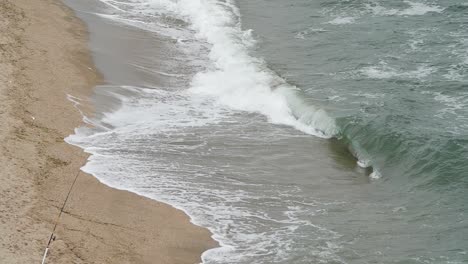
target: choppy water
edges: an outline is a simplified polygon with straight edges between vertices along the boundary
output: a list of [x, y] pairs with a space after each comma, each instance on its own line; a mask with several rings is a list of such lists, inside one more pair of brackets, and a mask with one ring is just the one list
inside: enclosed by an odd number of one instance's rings
[[[468, 225], [466, 216], [468, 191], [468, 5], [461, 0], [409, 1], [358, 0], [354, 1], [208, 0], [67, 0], [89, 23], [95, 55], [108, 63], [97, 62], [110, 84], [97, 89], [94, 98], [98, 112], [97, 116], [85, 120], [95, 128], [81, 128], [66, 140], [83, 148], [92, 155], [84, 170], [110, 185], [170, 203], [188, 213], [194, 222], [211, 230], [222, 247], [205, 252], [204, 263], [468, 263]], [[118, 34], [109, 33], [109, 28], [119, 28]]]

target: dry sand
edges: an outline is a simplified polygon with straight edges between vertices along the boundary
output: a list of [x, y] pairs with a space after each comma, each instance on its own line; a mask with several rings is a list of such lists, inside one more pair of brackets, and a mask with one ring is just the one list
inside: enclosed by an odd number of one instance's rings
[[[81, 150], [64, 143], [63, 138], [72, 133], [74, 128], [80, 125], [81, 117], [79, 113], [66, 98], [67, 94], [85, 98], [90, 94], [92, 87], [101, 80], [87, 51], [87, 32], [81, 21], [75, 18], [69, 9], [57, 0], [0, 0], [0, 195], [0, 263], [39, 263], [60, 209], [75, 176], [87, 157]], [[128, 192], [112, 189], [100, 183], [91, 176], [81, 173], [60, 220], [56, 233], [56, 239], [51, 245], [46, 263], [198, 263], [202, 252], [216, 245], [207, 230], [193, 225], [185, 214], [167, 205], [150, 200]]]

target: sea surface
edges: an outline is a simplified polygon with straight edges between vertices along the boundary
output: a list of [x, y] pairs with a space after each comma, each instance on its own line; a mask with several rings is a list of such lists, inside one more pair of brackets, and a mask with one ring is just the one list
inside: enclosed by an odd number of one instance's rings
[[[91, 101], [97, 110], [93, 116], [83, 116], [87, 124], [65, 140], [92, 154], [83, 169], [108, 185], [166, 202], [185, 211], [194, 223], [208, 228], [221, 246], [203, 253], [203, 263], [273, 264], [278, 263], [468, 263], [468, 3], [464, 0], [415, 0], [409, 1], [356, 0], [65, 0], [88, 24], [91, 36], [90, 45], [97, 64], [108, 84], [97, 87]], [[68, 95], [76, 105], [90, 102]]]

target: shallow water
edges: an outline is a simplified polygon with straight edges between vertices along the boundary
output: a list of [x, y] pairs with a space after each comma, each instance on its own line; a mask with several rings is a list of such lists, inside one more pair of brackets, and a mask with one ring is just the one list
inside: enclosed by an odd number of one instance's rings
[[467, 5], [459, 1], [395, 1], [390, 4], [383, 1], [238, 1], [66, 0], [90, 26], [91, 46], [97, 64], [109, 84], [98, 88], [92, 99], [97, 108], [97, 116], [85, 119], [93, 128], [80, 128], [66, 140], [93, 154], [84, 169], [110, 186], [128, 190], [169, 203], [187, 212], [195, 223], [209, 228], [223, 247], [204, 252], [204, 263], [467, 263], [468, 229], [466, 221], [468, 137], [467, 129], [468, 77]]

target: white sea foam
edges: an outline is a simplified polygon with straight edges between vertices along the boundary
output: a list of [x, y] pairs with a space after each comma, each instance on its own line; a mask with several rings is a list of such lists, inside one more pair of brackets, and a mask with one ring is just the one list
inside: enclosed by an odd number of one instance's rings
[[370, 179], [376, 180], [381, 178], [382, 176], [380, 172], [378, 170], [374, 169], [374, 170], [369, 176]]
[[456, 134], [466, 134], [467, 128], [467, 119], [466, 117], [468, 113], [468, 93], [458, 92], [448, 93], [444, 93], [433, 91], [422, 91], [421, 94], [430, 96], [434, 102], [434, 105], [437, 109], [436, 114], [433, 116], [442, 120], [456, 120], [447, 125], [443, 128], [444, 132], [450, 132]]
[[468, 79], [466, 75], [464, 74], [463, 73], [461, 68], [453, 67], [451, 67], [446, 74], [443, 75], [445, 78], [451, 81], [467, 81]]
[[[250, 183], [229, 178], [215, 176], [224, 170], [217, 166], [211, 167], [191, 163], [184, 154], [192, 152], [190, 158], [210, 152], [210, 147], [205, 148], [206, 144], [205, 138], [211, 138], [207, 131], [195, 136], [196, 130], [222, 122], [230, 112], [206, 97], [184, 91], [170, 91], [155, 88], [145, 89], [134, 87], [121, 87], [136, 94], [130, 97], [116, 95], [122, 102], [122, 107], [116, 111], [104, 114], [102, 119], [92, 120], [94, 127], [101, 127], [98, 132], [91, 133], [81, 130], [67, 138], [67, 142], [81, 146], [89, 153], [93, 154], [83, 170], [96, 176], [104, 183], [115, 188], [124, 189], [161, 201], [166, 202], [186, 212], [195, 224], [209, 227], [221, 247], [204, 252], [202, 259], [207, 263], [249, 263], [262, 257], [267, 259], [266, 263], [285, 263], [289, 259], [299, 236], [295, 235], [306, 230], [317, 235], [316, 239], [325, 241], [331, 245], [317, 248], [316, 252], [308, 253], [321, 260], [338, 258], [335, 253], [341, 249], [338, 233], [314, 225], [308, 217], [321, 207], [319, 202], [294, 198], [295, 189], [286, 187], [276, 190], [260, 183]], [[277, 209], [272, 213], [260, 210], [256, 205], [266, 198], [269, 205]], [[261, 231], [257, 230], [256, 221], [260, 222]], [[107, 124], [110, 128], [105, 128], [101, 123]], [[193, 142], [187, 146], [186, 141]], [[284, 212], [277, 216], [276, 212]]]
[[338, 95], [336, 95], [328, 97], [328, 100], [337, 102], [344, 101], [346, 98], [342, 96]]
[[443, 94], [439, 92], [431, 92], [434, 96], [434, 100], [446, 106], [441, 110], [439, 112], [443, 118], [446, 114], [451, 114], [457, 116], [458, 116], [457, 112], [466, 110], [466, 109], [468, 105], [468, 96], [464, 95], [456, 96]]
[[249, 49], [255, 42], [250, 31], [241, 30], [239, 12], [233, 1], [227, 1], [222, 4], [216, 1], [200, 1], [186, 0], [177, 2], [171, 8], [190, 22], [197, 35], [201, 40], [206, 41], [212, 45], [209, 56], [216, 69], [198, 73], [193, 79], [191, 91], [212, 96], [221, 103], [237, 110], [256, 112], [265, 115], [272, 123], [289, 125], [306, 133], [322, 137], [332, 137], [337, 131], [334, 122], [323, 110], [317, 109], [311, 105], [307, 105], [306, 111], [302, 113], [304, 102], [294, 93], [297, 88], [290, 85], [266, 67], [263, 61], [250, 55]]
[[336, 17], [336, 18], [332, 20], [327, 22], [329, 24], [336, 25], [340, 25], [351, 24], [355, 22], [355, 18], [353, 17]]
[[357, 163], [358, 166], [362, 168], [368, 168], [372, 165], [371, 164], [370, 160], [358, 160]]
[[385, 16], [391, 16], [395, 15], [400, 16], [412, 16], [425, 15], [426, 13], [433, 12], [440, 13], [445, 9], [436, 5], [428, 5], [424, 3], [418, 2], [408, 1], [404, 1], [409, 7], [405, 9], [386, 8], [377, 3], [370, 4], [366, 4], [366, 8], [371, 11], [374, 15]]
[[432, 67], [426, 66], [420, 66], [415, 70], [411, 71], [407, 71], [399, 70], [395, 68], [390, 66], [384, 62], [380, 62], [379, 65], [361, 68], [361, 73], [373, 79], [380, 79], [399, 78], [416, 79], [423, 80], [436, 70]]
[[404, 2], [410, 5], [410, 7], [408, 8], [403, 10], [398, 13], [400, 15], [423, 15], [427, 13], [432, 12], [439, 13], [443, 11], [444, 9], [439, 6], [435, 5], [428, 5], [418, 2], [406, 1]]

